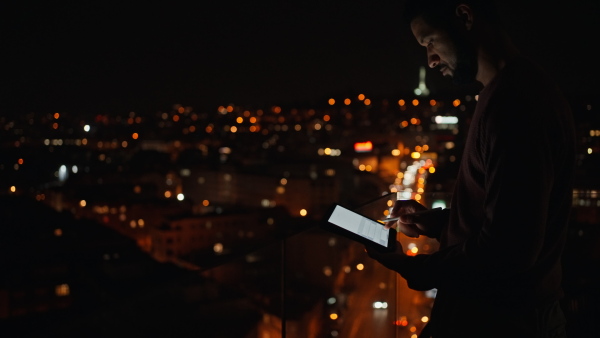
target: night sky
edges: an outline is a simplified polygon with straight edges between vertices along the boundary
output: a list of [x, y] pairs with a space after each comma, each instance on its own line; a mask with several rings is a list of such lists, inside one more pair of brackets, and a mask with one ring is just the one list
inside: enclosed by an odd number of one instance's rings
[[[182, 4], [175, 2], [126, 4], [122, 2], [77, 2], [57, 4], [49, 1], [22, 1], [1, 5], [2, 72], [0, 114], [44, 112], [120, 113], [132, 111], [152, 113], [169, 109], [172, 104], [188, 105], [198, 109], [216, 110], [219, 105], [234, 104], [252, 107], [300, 102], [316, 102], [332, 96], [361, 92], [369, 96], [393, 96], [417, 87], [419, 66], [425, 65], [425, 49], [419, 46], [400, 20], [402, 1], [347, 2], [319, 1], [225, 1], [214, 2], [195, 1]], [[600, 28], [600, 1], [573, 0], [556, 5], [551, 1], [510, 1], [502, 1], [501, 10], [509, 16], [510, 32], [520, 49], [546, 67], [568, 93], [582, 92], [589, 96], [600, 88], [597, 45]], [[433, 91], [446, 89], [450, 82], [431, 70], [428, 74], [428, 85]]]

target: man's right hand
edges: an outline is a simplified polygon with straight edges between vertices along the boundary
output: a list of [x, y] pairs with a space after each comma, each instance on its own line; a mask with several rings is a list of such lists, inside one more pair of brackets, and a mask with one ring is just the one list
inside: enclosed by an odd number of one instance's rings
[[394, 205], [391, 212], [391, 217], [399, 217], [399, 220], [394, 224], [386, 224], [387, 229], [397, 224], [397, 230], [409, 237], [415, 238], [423, 235], [432, 238], [439, 238], [441, 229], [447, 220], [445, 214], [438, 208], [430, 210], [415, 200], [397, 200]]

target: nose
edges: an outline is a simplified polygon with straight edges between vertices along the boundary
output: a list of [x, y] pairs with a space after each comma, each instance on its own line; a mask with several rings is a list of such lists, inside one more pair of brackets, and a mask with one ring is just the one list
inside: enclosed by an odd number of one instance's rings
[[439, 56], [428, 48], [427, 53], [428, 64], [430, 68], [434, 68], [439, 65], [440, 61], [440, 60]]

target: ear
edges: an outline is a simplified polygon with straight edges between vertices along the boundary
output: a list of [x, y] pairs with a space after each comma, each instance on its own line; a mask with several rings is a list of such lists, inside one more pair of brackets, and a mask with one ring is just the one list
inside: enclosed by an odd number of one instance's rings
[[469, 30], [471, 29], [473, 22], [473, 12], [471, 8], [467, 5], [465, 4], [459, 4], [456, 8], [456, 15], [459, 20], [464, 24], [466, 29]]

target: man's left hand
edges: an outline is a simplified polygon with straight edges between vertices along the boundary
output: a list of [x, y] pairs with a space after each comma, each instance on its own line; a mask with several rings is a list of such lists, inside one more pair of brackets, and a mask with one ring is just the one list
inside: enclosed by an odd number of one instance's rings
[[379, 251], [372, 247], [365, 246], [367, 254], [372, 258], [376, 260], [389, 269], [393, 270], [398, 272], [403, 262], [407, 256], [404, 252], [401, 243], [398, 241], [396, 241], [396, 246], [395, 251], [388, 253]]

